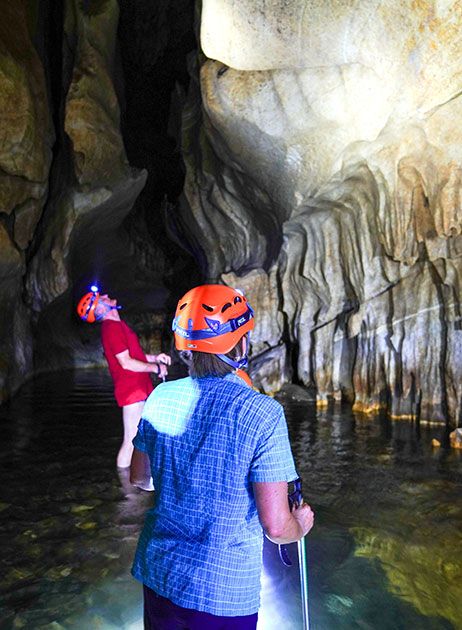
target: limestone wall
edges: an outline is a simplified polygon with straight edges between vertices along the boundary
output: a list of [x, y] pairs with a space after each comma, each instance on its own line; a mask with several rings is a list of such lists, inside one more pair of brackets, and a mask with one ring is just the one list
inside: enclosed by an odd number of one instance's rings
[[[74, 253], [91, 240], [98, 248], [98, 236], [115, 229], [130, 210], [145, 181], [146, 175], [129, 168], [119, 127], [119, 105], [113, 84], [118, 5], [116, 0], [83, 3], [73, 0], [53, 4], [18, 0], [14, 2], [1, 1], [0, 50], [0, 132], [3, 139], [0, 152], [0, 402], [37, 368], [70, 367], [79, 362], [75, 354], [75, 333], [69, 311], [73, 308], [72, 285], [72, 264]], [[66, 340], [57, 352], [53, 352], [65, 320]], [[62, 306], [44, 318], [45, 309], [57, 300]], [[39, 365], [36, 360], [37, 343], [43, 344]], [[68, 301], [61, 299], [67, 293]]]
[[[271, 349], [285, 345], [289, 359], [284, 369], [274, 366], [281, 385], [291, 374], [317, 389], [320, 405], [330, 397], [352, 401], [357, 410], [369, 412], [384, 406], [395, 416], [420, 416], [423, 420], [458, 423], [461, 409], [461, 337], [462, 221], [460, 192], [462, 155], [461, 116], [462, 75], [460, 70], [462, 13], [461, 2], [348, 0], [202, 0], [201, 45], [206, 57], [200, 64], [202, 123], [194, 127], [185, 115], [185, 152], [188, 172], [182, 221], [214, 228], [200, 244], [212, 277], [233, 271], [245, 285], [251, 268], [268, 288], [271, 308], [284, 325], [276, 331], [260, 320], [257, 332]], [[188, 112], [197, 111], [199, 97], [191, 92]]]
[[[165, 277], [174, 291], [198, 281], [193, 261], [200, 265], [204, 280], [221, 281], [244, 289], [257, 312], [251, 369], [256, 386], [270, 393], [292, 379], [316, 388], [320, 405], [332, 398], [351, 401], [359, 412], [384, 408], [394, 415], [457, 424], [461, 417], [462, 255], [461, 166], [462, 158], [461, 103], [462, 3], [458, 0], [203, 0], [196, 3], [197, 28], [202, 49], [189, 57], [189, 87], [170, 44], [191, 37], [192, 26], [178, 26], [182, 19], [193, 19], [187, 0], [141, 0], [134, 5], [116, 0], [0, 1], [0, 129], [0, 401], [34, 370], [102, 363], [96, 332], [81, 329], [75, 318], [75, 296], [105, 268], [107, 283], [130, 294], [141, 285], [145, 304], [166, 304]], [[157, 170], [176, 169], [174, 191], [183, 177], [180, 151], [186, 176], [181, 201], [163, 200]], [[172, 68], [183, 83], [171, 83], [160, 108], [172, 116], [153, 109]], [[122, 134], [124, 106], [135, 118]], [[182, 132], [176, 128], [178, 111], [182, 110]], [[160, 67], [169, 53], [172, 66]], [[140, 76], [130, 82], [132, 66]], [[120, 11], [124, 12], [123, 28], [119, 28]], [[142, 196], [141, 211], [132, 213]]]

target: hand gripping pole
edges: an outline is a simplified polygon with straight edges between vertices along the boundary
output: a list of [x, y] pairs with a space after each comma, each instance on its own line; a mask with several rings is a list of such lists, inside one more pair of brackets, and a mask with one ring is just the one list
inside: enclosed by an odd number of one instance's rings
[[[308, 591], [307, 566], [307, 562], [305, 542], [305, 537], [303, 537], [297, 542], [299, 565], [301, 593], [303, 620], [303, 630], [310, 630], [309, 620]], [[299, 478], [294, 481], [294, 492], [288, 495], [289, 505], [291, 511], [293, 505], [297, 506], [301, 504], [302, 500], [301, 479]], [[279, 547], [279, 555], [284, 565], [291, 566], [292, 564], [287, 552], [286, 546], [282, 544]]]

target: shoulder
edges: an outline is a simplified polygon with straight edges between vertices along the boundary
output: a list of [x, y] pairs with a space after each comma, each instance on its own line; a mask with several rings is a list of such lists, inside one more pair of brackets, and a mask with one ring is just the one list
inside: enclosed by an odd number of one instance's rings
[[279, 402], [267, 395], [253, 391], [252, 395], [249, 400], [249, 407], [252, 414], [259, 418], [260, 422], [265, 425], [275, 425], [282, 421], [285, 421], [285, 414], [283, 406]]
[[264, 421], [275, 422], [273, 421], [284, 416], [284, 411], [282, 406], [279, 402], [267, 395], [254, 390], [250, 387], [239, 377], [234, 374], [231, 374], [219, 380], [223, 381], [223, 391], [226, 392], [227, 397], [231, 397], [242, 411], [244, 415], [254, 416], [260, 423]]
[[194, 380], [190, 377], [183, 378], [171, 381], [167, 381], [159, 383], [152, 392], [146, 402], [145, 409], [147, 405], [154, 405], [160, 401], [173, 398], [177, 398], [179, 399], [184, 397], [191, 393], [197, 392], [197, 389], [194, 384]]
[[105, 333], [106, 334], [111, 333], [122, 330], [121, 321], [109, 320], [103, 320], [101, 324], [101, 334]]
[[274, 408], [282, 408], [281, 404], [273, 398], [265, 394], [259, 392], [253, 389], [244, 382], [240, 377], [235, 374], [230, 374], [225, 377], [222, 380], [226, 386], [235, 388], [235, 391], [247, 399], [252, 402], [252, 404], [267, 406]]
[[149, 396], [144, 406], [141, 418], [158, 429], [165, 428], [169, 430], [174, 426], [170, 423], [179, 421], [178, 419], [189, 417], [197, 402], [200, 397], [200, 394], [194, 384], [193, 379], [189, 377], [186, 378], [163, 382], [158, 384]]
[[121, 327], [122, 323], [123, 324], [122, 320], [116, 321], [118, 320], [108, 319], [104, 319], [101, 324], [102, 328], [107, 328], [105, 329], [112, 328]]

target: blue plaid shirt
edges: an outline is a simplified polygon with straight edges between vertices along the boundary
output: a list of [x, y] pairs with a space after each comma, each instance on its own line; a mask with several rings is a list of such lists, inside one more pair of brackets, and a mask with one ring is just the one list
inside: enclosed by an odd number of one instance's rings
[[132, 570], [133, 576], [158, 593], [183, 607], [223, 616], [253, 615], [259, 609], [263, 538], [251, 482], [269, 482], [292, 481], [297, 477], [288, 437], [287, 426], [282, 406], [272, 398], [255, 392], [236, 375], [230, 374], [225, 377], [188, 378], [160, 384], [147, 400], [134, 442], [135, 448], [149, 455], [155, 490], [153, 508], [147, 512], [144, 528], [141, 534]]

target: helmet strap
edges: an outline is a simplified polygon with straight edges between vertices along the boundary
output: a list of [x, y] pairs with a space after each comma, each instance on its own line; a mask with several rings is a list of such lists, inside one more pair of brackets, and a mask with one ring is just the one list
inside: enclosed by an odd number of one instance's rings
[[[226, 363], [232, 367], [236, 369], [240, 369], [248, 365], [247, 353], [248, 354], [250, 331], [245, 336], [247, 337], [245, 347], [245, 352], [243, 357], [241, 357], [237, 362], [226, 355], [222, 354], [216, 354], [216, 356]], [[243, 338], [241, 338], [241, 344]]]
[[247, 356], [241, 359], [237, 362], [225, 355], [221, 354], [217, 354], [214, 356], [216, 356], [229, 365], [237, 369], [244, 368], [247, 364]]
[[106, 317], [107, 313], [114, 309], [117, 310], [117, 309], [121, 309], [121, 306], [117, 305], [118, 306], [110, 306], [106, 304], [103, 302], [97, 304], [103, 306], [107, 309], [97, 317], [95, 317], [95, 321], [101, 320], [105, 315]]

